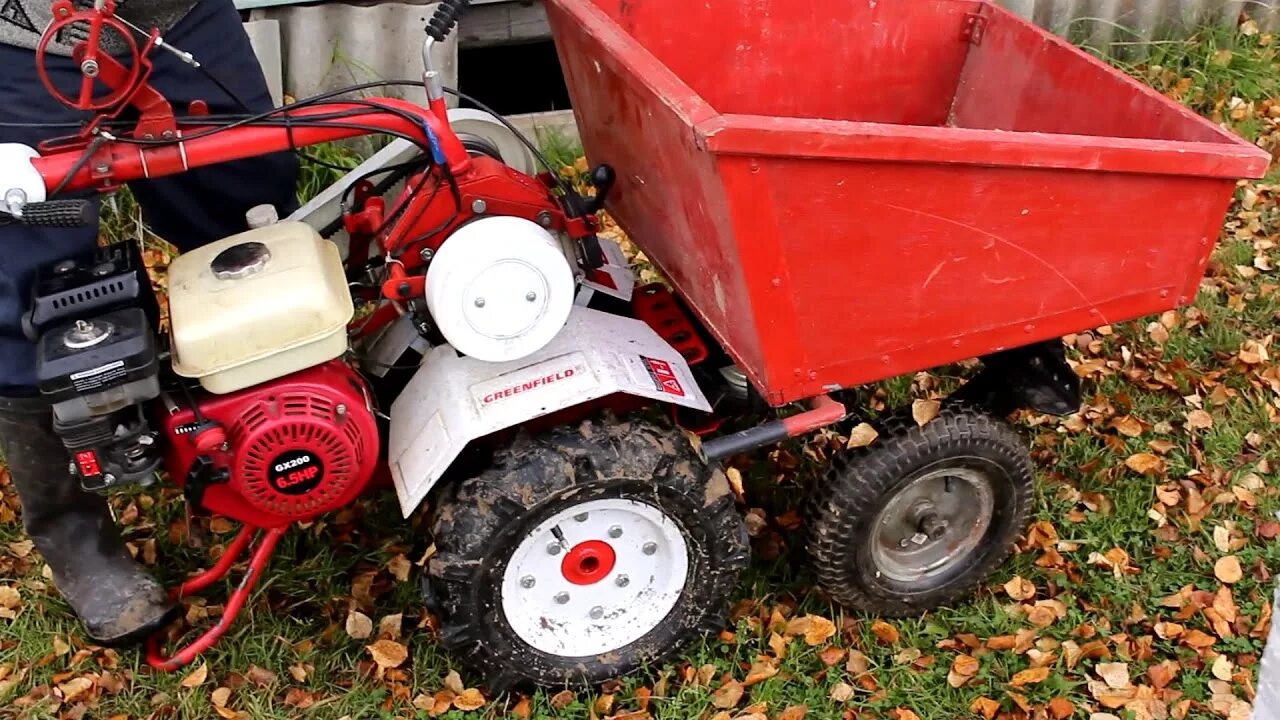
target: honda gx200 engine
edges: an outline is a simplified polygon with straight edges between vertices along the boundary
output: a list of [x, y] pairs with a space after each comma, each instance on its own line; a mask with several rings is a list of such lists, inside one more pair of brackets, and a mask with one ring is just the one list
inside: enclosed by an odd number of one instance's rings
[[159, 309], [136, 246], [123, 242], [40, 270], [25, 328], [38, 343], [37, 365], [40, 389], [53, 403], [55, 430], [72, 455], [70, 470], [88, 490], [149, 483], [162, 463], [195, 505], [261, 528], [281, 527], [339, 507], [355, 498], [372, 476], [379, 456], [379, 437], [370, 394], [362, 377], [343, 361], [353, 306], [338, 249], [303, 223], [283, 222], [230, 237], [178, 257], [169, 268], [170, 334], [158, 336]]

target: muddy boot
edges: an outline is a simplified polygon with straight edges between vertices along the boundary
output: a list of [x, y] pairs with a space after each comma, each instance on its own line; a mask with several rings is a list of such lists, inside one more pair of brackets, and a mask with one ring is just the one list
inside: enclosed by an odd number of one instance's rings
[[0, 398], [0, 447], [20, 499], [25, 530], [52, 570], [55, 585], [79, 617], [90, 639], [102, 645], [122, 645], [141, 640], [173, 619], [178, 611], [158, 582], [130, 555], [111, 516], [105, 496], [85, 491], [68, 471], [68, 452], [53, 432], [50, 406], [39, 398]]

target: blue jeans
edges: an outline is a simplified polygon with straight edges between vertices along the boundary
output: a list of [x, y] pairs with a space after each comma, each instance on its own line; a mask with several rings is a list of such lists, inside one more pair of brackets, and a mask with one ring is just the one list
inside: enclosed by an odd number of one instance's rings
[[[147, 222], [159, 235], [183, 251], [246, 230], [245, 212], [256, 204], [275, 204], [282, 217], [296, 209], [297, 158], [289, 152], [209, 166], [171, 177], [134, 182], [129, 185], [143, 209]], [[35, 393], [34, 345], [22, 333], [21, 316], [28, 307], [31, 280], [36, 267], [90, 250], [97, 240], [97, 228], [59, 229], [32, 228], [11, 225], [0, 229], [0, 396], [23, 396]], [[231, 0], [201, 0], [186, 17], [165, 33], [165, 41], [189, 53], [255, 113], [273, 107], [262, 72]], [[37, 77], [33, 51], [0, 45], [0, 123], [50, 123], [83, 121], [87, 115], [66, 107], [51, 98]], [[205, 100], [213, 114], [244, 113], [243, 107], [198, 69], [188, 66], [168, 52], [157, 50], [150, 55], [155, 68], [149, 80], [182, 116], [191, 100]], [[73, 134], [73, 129], [0, 127], [0, 141], [35, 146], [45, 139]], [[80, 83], [79, 69], [70, 58], [52, 57], [48, 67], [53, 83], [63, 91], [74, 94]]]

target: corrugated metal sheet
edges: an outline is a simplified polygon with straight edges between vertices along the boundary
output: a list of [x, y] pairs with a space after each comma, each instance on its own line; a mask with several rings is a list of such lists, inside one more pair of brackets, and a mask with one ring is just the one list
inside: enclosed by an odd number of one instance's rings
[[1265, 29], [1277, 29], [1280, 25], [1280, 0], [997, 0], [1004, 6], [1059, 34], [1099, 49], [1137, 47], [1152, 41], [1180, 37], [1206, 25], [1235, 26], [1244, 12]]

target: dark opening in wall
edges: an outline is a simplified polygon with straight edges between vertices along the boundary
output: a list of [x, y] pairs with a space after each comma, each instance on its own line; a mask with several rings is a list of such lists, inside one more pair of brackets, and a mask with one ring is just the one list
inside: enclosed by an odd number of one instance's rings
[[465, 48], [459, 48], [459, 89], [488, 105], [500, 115], [507, 115], [571, 109], [570, 102], [553, 41], [549, 40], [535, 43]]

